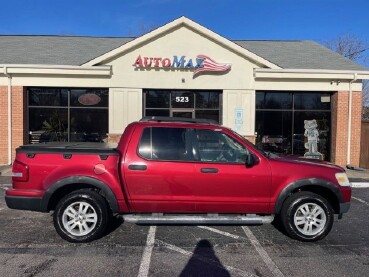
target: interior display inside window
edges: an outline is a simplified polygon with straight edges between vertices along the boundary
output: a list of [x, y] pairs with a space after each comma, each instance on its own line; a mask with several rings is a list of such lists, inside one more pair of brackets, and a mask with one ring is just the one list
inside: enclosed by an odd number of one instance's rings
[[34, 143], [54, 141], [73, 142], [85, 141], [90, 142], [102, 142], [107, 138], [108, 128], [108, 89], [93, 89], [89, 88], [87, 89], [80, 88], [76, 89], [62, 88], [27, 88], [28, 103], [29, 133], [29, 143]]
[[307, 150], [305, 146], [307, 142], [304, 126], [306, 120], [316, 120], [319, 137], [317, 146], [324, 160], [330, 160], [330, 146], [331, 116], [330, 95], [326, 93], [316, 92], [293, 92], [269, 91], [265, 92], [259, 91], [256, 94], [256, 118], [255, 122], [256, 140], [256, 144], [260, 149], [280, 155], [292, 155], [302, 157]]

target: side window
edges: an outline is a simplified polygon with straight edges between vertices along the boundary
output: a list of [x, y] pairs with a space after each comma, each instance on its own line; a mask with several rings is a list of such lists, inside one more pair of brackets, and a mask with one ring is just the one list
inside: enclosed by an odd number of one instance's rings
[[190, 129], [182, 128], [175, 128], [153, 127], [150, 128], [145, 128], [142, 135], [140, 140], [138, 152], [140, 156], [144, 158], [153, 160], [180, 161], [192, 161], [192, 154], [190, 142]]
[[197, 146], [197, 155], [199, 160], [205, 162], [233, 163], [237, 163], [244, 164], [249, 153], [249, 151], [244, 146], [234, 139], [228, 135], [224, 133], [218, 131], [208, 130], [196, 130]]

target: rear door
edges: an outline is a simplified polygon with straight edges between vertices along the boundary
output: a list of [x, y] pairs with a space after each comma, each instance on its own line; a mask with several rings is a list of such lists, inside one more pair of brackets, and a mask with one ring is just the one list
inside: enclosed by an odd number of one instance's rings
[[269, 165], [267, 161], [259, 157], [258, 163], [251, 167], [246, 167], [245, 163], [247, 156], [251, 153], [246, 144], [234, 136], [221, 130], [214, 130], [194, 129], [195, 136], [194, 141], [196, 165], [195, 171], [196, 181], [196, 195], [197, 211], [201, 213], [262, 213], [268, 211], [270, 199], [271, 173]]
[[193, 188], [195, 167], [190, 139], [191, 129], [187, 128], [165, 127], [147, 127], [139, 126], [132, 138], [131, 143], [136, 143], [136, 145], [128, 148], [125, 160], [124, 169], [124, 177], [132, 209], [137, 212], [196, 212], [193, 200], [194, 196], [194, 190]]

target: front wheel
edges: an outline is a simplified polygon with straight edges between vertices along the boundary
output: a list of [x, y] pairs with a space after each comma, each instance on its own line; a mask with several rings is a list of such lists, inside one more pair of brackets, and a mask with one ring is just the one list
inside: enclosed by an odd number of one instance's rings
[[297, 192], [287, 199], [283, 205], [281, 212], [281, 217], [282, 223], [287, 233], [293, 238], [302, 241], [317, 241], [325, 237], [330, 231], [332, 227], [334, 219], [334, 212], [329, 202], [324, 198], [317, 194], [310, 192]]
[[55, 209], [53, 219], [55, 228], [59, 235], [64, 239], [71, 242], [88, 242], [96, 239], [102, 236], [106, 228], [109, 214], [107, 205], [103, 197], [94, 191], [83, 189], [70, 193], [60, 200]]

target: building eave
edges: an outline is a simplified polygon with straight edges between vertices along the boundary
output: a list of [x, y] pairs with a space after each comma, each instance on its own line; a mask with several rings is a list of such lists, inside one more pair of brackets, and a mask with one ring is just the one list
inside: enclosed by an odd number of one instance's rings
[[55, 65], [33, 64], [0, 64], [0, 76], [4, 74], [4, 72], [11, 75], [21, 74], [22, 75], [67, 75], [102, 76], [111, 76], [112, 73], [111, 66], [103, 65], [105, 66], [83, 66], [61, 65]]
[[352, 80], [355, 74], [357, 80], [369, 79], [369, 71], [342, 70], [313, 69], [278, 69], [258, 68], [254, 68], [254, 78], [257, 79], [325, 79], [348, 80]]

